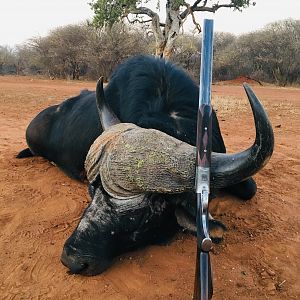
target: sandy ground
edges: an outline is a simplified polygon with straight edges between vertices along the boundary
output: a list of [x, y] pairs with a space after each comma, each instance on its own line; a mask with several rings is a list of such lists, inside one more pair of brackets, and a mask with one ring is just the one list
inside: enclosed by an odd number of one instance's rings
[[[42, 158], [30, 158], [18, 160], [13, 157], [26, 146], [25, 130], [30, 120], [43, 108], [61, 102], [64, 98], [78, 94], [82, 88], [94, 89], [95, 82], [50, 81], [23, 77], [9, 77], [0, 77], [0, 261], [0, 299], [103, 299], [107, 300], [130, 299], [178, 299], [183, 300], [192, 298], [196, 246], [194, 237], [180, 232], [168, 245], [152, 246], [119, 257], [111, 268], [102, 275], [87, 277], [69, 274], [59, 259], [64, 242], [71, 233], [89, 200], [86, 186], [68, 178], [57, 168]], [[255, 85], [254, 89], [266, 107], [274, 128], [276, 142], [275, 151], [270, 162], [255, 178], [258, 185], [257, 195], [250, 201], [244, 202], [222, 194], [212, 202], [211, 209], [216, 218], [223, 221], [228, 227], [223, 243], [214, 247], [212, 258], [214, 278], [214, 300], [237, 299], [300, 299], [300, 242], [299, 231], [300, 141], [299, 137], [300, 119], [300, 89], [288, 88], [262, 87]], [[250, 145], [254, 138], [253, 120], [242, 86], [213, 85], [213, 98], [226, 144], [230, 152], [240, 150]]]

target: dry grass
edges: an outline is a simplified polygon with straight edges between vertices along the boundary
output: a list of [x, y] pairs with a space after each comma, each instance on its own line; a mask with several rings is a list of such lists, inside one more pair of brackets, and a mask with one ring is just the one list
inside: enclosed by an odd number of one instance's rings
[[214, 109], [219, 111], [223, 114], [225, 114], [235, 112], [245, 112], [249, 110], [249, 103], [243, 98], [238, 97], [222, 96], [215, 96], [212, 101]]

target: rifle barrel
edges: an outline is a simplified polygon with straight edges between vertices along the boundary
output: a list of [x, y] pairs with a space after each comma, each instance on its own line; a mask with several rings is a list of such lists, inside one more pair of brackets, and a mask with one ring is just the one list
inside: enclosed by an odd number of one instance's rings
[[197, 249], [196, 268], [194, 292], [194, 299], [206, 300], [211, 299], [213, 293], [211, 268], [209, 252], [212, 245], [208, 230], [208, 205], [210, 186], [210, 172], [211, 154], [212, 132], [212, 120], [211, 116], [212, 112], [211, 103], [212, 62], [213, 54], [213, 20], [205, 19], [204, 21], [202, 42], [200, 79], [199, 104], [197, 126], [197, 140], [196, 145], [197, 149], [196, 168], [196, 175], [195, 186], [197, 197], [197, 217], [196, 221], [197, 227]]
[[203, 31], [202, 44], [201, 56], [200, 79], [199, 105], [206, 104], [210, 105], [211, 97], [211, 89], [212, 75], [213, 53], [213, 19], [204, 19]]

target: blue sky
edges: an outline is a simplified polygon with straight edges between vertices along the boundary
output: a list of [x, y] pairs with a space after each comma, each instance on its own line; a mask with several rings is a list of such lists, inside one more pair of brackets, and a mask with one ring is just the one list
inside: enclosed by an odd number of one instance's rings
[[[6, 45], [13, 46], [26, 40], [34, 36], [45, 36], [50, 30], [62, 25], [75, 24], [83, 21], [92, 17], [92, 12], [88, 4], [89, 0], [0, 0], [0, 45]], [[215, 23], [215, 30], [229, 32], [236, 34], [244, 33], [256, 30], [271, 22], [288, 18], [300, 19], [300, 0], [257, 0], [257, 6], [245, 10], [241, 13], [232, 11], [227, 9], [220, 10], [214, 15]], [[186, 22], [185, 31], [191, 30], [191, 22]], [[199, 15], [201, 21], [202, 16]]]

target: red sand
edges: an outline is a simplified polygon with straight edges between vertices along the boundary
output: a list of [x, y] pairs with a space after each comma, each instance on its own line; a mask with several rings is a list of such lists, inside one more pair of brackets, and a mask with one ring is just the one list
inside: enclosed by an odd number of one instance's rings
[[[29, 121], [43, 108], [61, 102], [64, 98], [78, 94], [85, 87], [94, 89], [95, 82], [78, 82], [39, 80], [26, 77], [6, 77], [0, 77], [0, 180], [0, 299], [101, 299], [106, 300], [141, 299], [167, 299], [190, 300], [192, 296], [196, 245], [194, 237], [180, 232], [169, 244], [162, 246], [152, 246], [121, 256], [110, 269], [101, 275], [90, 277], [68, 274], [67, 270], [60, 262], [60, 255], [64, 242], [73, 230], [89, 200], [86, 186], [68, 178], [57, 168], [42, 158], [14, 159], [15, 155], [26, 146], [24, 135]], [[287, 300], [300, 298], [299, 184], [300, 142], [299, 138], [300, 118], [300, 89], [265, 87], [254, 86], [254, 90], [264, 103], [273, 124], [276, 141], [275, 151], [269, 164], [255, 176], [258, 186], [258, 193], [251, 201], [245, 202], [222, 195], [212, 202], [211, 212], [229, 227], [222, 244], [215, 246], [211, 256], [214, 276], [214, 300], [274, 299]], [[229, 151], [241, 150], [250, 145], [254, 137], [253, 123], [250, 110], [229, 112], [223, 111], [221, 106], [218, 111], [221, 127]], [[244, 92], [240, 86], [222, 86], [213, 87], [213, 95], [244, 99], [246, 104]]]
[[215, 84], [222, 85], [241, 85], [245, 82], [252, 85], [259, 85], [259, 82], [249, 77], [240, 75], [242, 76], [240, 76], [234, 79], [230, 80], [229, 80], [218, 82]]

